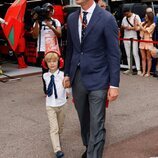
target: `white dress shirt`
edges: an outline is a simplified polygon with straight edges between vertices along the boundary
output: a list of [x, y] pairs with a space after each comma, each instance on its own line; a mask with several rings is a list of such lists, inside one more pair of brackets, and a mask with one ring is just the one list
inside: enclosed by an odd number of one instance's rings
[[[64, 73], [58, 69], [57, 71], [53, 73], [54, 77], [54, 81], [56, 86], [57, 94], [58, 98], [56, 99], [54, 94], [54, 90], [53, 93], [49, 98], [47, 95], [46, 100], [46, 106], [57, 107], [63, 106], [66, 102], [67, 101], [66, 98], [66, 88], [65, 90], [62, 83], [64, 78]], [[48, 73], [44, 73], [43, 76], [44, 79], [46, 84], [46, 88], [48, 89], [48, 87], [51, 77], [52, 73], [50, 72], [46, 72]]]

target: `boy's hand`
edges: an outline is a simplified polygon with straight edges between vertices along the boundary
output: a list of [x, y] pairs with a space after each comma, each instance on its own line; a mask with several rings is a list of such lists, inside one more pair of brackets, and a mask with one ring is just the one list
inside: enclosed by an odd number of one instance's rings
[[71, 86], [70, 81], [70, 77], [66, 76], [65, 75], [63, 82], [64, 89], [65, 88], [70, 88]]

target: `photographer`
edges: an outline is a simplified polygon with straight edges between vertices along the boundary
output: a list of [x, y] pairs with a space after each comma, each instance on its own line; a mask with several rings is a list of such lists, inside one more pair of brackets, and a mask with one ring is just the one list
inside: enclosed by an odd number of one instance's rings
[[[54, 49], [57, 49], [57, 51], [61, 51], [59, 49], [58, 42], [58, 38], [61, 37], [61, 26], [60, 22], [56, 19], [53, 19], [52, 17], [54, 13], [54, 10], [52, 4], [48, 3], [47, 3], [43, 5], [41, 9], [39, 6], [34, 8], [32, 11], [32, 17], [34, 21], [34, 24], [32, 30], [32, 34], [33, 38], [37, 38], [37, 50], [38, 54], [37, 63], [39, 65], [41, 65], [41, 63], [44, 57], [45, 51], [45, 41], [47, 37], [54, 39], [51, 42], [54, 40]], [[42, 74], [43, 74], [48, 71], [47, 69], [42, 66]], [[46, 88], [44, 80], [43, 81], [43, 88], [45, 95], [46, 93]]]

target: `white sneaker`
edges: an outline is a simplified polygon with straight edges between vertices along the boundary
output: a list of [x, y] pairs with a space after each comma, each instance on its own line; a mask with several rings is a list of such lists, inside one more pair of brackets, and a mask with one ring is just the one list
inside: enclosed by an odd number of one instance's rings
[[130, 70], [127, 70], [122, 73], [124, 74], [130, 74]]
[[137, 73], [137, 75], [141, 76], [142, 74], [140, 70], [138, 70]]
[[144, 76], [146, 77], [150, 77], [150, 74], [146, 73]]

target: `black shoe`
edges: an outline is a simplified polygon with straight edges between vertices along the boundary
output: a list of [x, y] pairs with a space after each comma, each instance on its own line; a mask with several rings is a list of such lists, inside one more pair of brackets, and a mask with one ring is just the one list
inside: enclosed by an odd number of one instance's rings
[[64, 153], [61, 151], [57, 151], [59, 152], [56, 152], [55, 156], [56, 154], [56, 158], [60, 158], [64, 157]]
[[87, 158], [87, 148], [86, 151], [83, 153], [81, 158]]
[[158, 77], [158, 74], [153, 74], [153, 77]]

